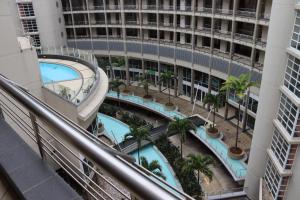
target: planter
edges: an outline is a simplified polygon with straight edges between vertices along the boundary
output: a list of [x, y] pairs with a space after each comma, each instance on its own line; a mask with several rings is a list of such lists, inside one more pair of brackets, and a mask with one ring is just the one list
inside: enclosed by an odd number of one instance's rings
[[210, 128], [210, 127], [206, 129], [206, 131], [207, 135], [213, 138], [219, 138], [220, 137], [220, 133], [218, 129], [216, 128]]
[[123, 115], [123, 112], [121, 111], [117, 111], [116, 114], [116, 119], [121, 120]]
[[174, 110], [175, 109], [175, 105], [172, 103], [166, 103], [165, 106], [165, 110], [170, 111]]
[[244, 158], [245, 154], [244, 150], [240, 149], [242, 148], [236, 147], [238, 148], [232, 147], [231, 146], [228, 150], [228, 156], [233, 159], [235, 160], [239, 160]]
[[123, 95], [129, 95], [131, 91], [127, 89], [125, 89], [122, 91]]
[[103, 132], [104, 130], [104, 126], [101, 122], [100, 124], [99, 122], [98, 127], [97, 133], [99, 134]]
[[151, 95], [144, 95], [143, 98], [144, 101], [147, 102], [152, 101], [153, 100], [153, 96]]

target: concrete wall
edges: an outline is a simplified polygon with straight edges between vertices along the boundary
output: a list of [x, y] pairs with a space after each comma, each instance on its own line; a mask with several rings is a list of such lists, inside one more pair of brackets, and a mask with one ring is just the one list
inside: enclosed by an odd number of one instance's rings
[[264, 176], [266, 165], [267, 152], [266, 151], [270, 144], [273, 133], [273, 126], [272, 121], [276, 116], [278, 109], [280, 93], [279, 89], [282, 83], [286, 66], [286, 57], [287, 59], [286, 49], [289, 45], [294, 21], [294, 10], [295, 0], [286, 0], [282, 1], [278, 0], [273, 0], [268, 36], [266, 52], [264, 64], [264, 68], [259, 98], [258, 113], [257, 111], [256, 121], [248, 166], [248, 172], [245, 184], [248, 195], [251, 199], [258, 199], [259, 182], [259, 178]]
[[61, 1], [59, 0], [32, 0], [34, 8], [37, 21], [38, 28], [41, 40], [41, 43], [42, 47], [58, 47], [62, 46], [66, 44], [66, 35], [63, 15], [62, 14], [62, 8]]
[[15, 13], [11, 14], [10, 9], [11, 1], [7, 0], [2, 0], [0, 3], [0, 24], [1, 28], [0, 35], [0, 73], [30, 90], [37, 96], [40, 97], [41, 95], [41, 86], [40, 73], [36, 53], [34, 49], [28, 48], [22, 48], [22, 44], [18, 43], [14, 19]]

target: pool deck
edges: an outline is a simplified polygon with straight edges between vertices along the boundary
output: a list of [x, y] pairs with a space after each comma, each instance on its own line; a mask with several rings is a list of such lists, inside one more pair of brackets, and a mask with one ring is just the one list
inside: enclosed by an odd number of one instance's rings
[[80, 63], [72, 61], [59, 59], [39, 59], [40, 62], [53, 63], [57, 64], [61, 64], [69, 67], [75, 70], [80, 73], [81, 77], [81, 79], [70, 80], [66, 81], [55, 82], [53, 83], [45, 84], [45, 88], [46, 87], [51, 90], [58, 90], [59, 85], [68, 88], [72, 91], [73, 94], [71, 95], [77, 96], [77, 95], [83, 87], [84, 85], [88, 84], [87, 82], [90, 78], [94, 76], [95, 74], [90, 68]]
[[[245, 179], [247, 166], [246, 165], [243, 161], [238, 161], [232, 160], [228, 157], [227, 152], [223, 152], [224, 148], [223, 147], [228, 148], [228, 145], [224, 143], [219, 139], [214, 139], [214, 141], [212, 142], [207, 141], [212, 139], [206, 139], [206, 134], [205, 136], [201, 136], [201, 134], [194, 134], [198, 140], [202, 142], [204, 144], [217, 156], [227, 169], [230, 173], [235, 181], [242, 181]], [[157, 103], [154, 103], [144, 102], [141, 97], [133, 98], [133, 96], [131, 95], [124, 95], [120, 94], [120, 100], [127, 102], [131, 104], [135, 104], [144, 108], [148, 110], [151, 110], [168, 118], [172, 120], [175, 117], [184, 118], [187, 116], [177, 111], [166, 111], [159, 106], [156, 106]], [[117, 97], [115, 92], [111, 92], [107, 94], [108, 99], [109, 98], [114, 98], [116, 99]], [[214, 143], [217, 143], [222, 146], [221, 148], [214, 147]], [[236, 164], [238, 167], [237, 169], [233, 169], [233, 166], [232, 168], [233, 162], [232, 164], [233, 161], [235, 166]], [[218, 148], [219, 150], [221, 152], [218, 152]], [[220, 149], [222, 149], [223, 148], [222, 152]]]

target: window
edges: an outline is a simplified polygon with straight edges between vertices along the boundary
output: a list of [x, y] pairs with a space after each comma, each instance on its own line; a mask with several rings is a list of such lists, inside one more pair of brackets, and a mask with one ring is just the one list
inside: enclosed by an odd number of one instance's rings
[[24, 32], [27, 33], [38, 32], [38, 29], [37, 24], [35, 19], [23, 19], [22, 21]]
[[[297, 109], [296, 105], [294, 105], [283, 93], [281, 96], [278, 114], [278, 119], [285, 128], [290, 135], [293, 136], [294, 136], [294, 130], [296, 126], [296, 119], [298, 119], [299, 113], [299, 112]], [[298, 130], [297, 131], [298, 133]]]
[[298, 97], [300, 98], [300, 60], [292, 56], [289, 56], [288, 59], [287, 64], [284, 81], [284, 85], [292, 92]]
[[299, 38], [300, 32], [300, 13], [298, 10], [297, 13], [295, 20], [293, 34], [291, 40], [291, 45], [292, 47], [298, 49], [296, 50], [300, 50], [300, 36]]
[[32, 3], [18, 3], [18, 8], [20, 17], [31, 17], [35, 16], [33, 7]]
[[283, 168], [287, 168], [285, 166], [288, 155], [289, 154], [290, 146], [279, 132], [275, 127], [274, 132], [272, 139], [271, 148], [272, 151], [275, 155], [277, 159]]
[[288, 178], [290, 177], [281, 177], [277, 171], [271, 160], [269, 159], [267, 163], [267, 165], [264, 178], [265, 178], [266, 184], [273, 198], [277, 200], [283, 200], [284, 195], [288, 182]]

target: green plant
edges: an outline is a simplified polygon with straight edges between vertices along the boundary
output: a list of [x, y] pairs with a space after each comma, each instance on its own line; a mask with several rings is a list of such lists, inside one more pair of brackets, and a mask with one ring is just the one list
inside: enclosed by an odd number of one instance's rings
[[166, 180], [166, 178], [162, 172], [162, 169], [158, 161], [156, 160], [154, 160], [149, 163], [146, 158], [142, 156], [140, 159], [141, 161], [141, 165], [146, 169], [156, 175], [160, 177], [165, 180]]
[[120, 68], [120, 72], [121, 77], [119, 78], [123, 79], [122, 75], [122, 71], [121, 69], [123, 69], [125, 65], [125, 61], [124, 57], [116, 57], [112, 59], [112, 64], [111, 64], [112, 66]]
[[201, 188], [192, 170], [188, 171], [186, 171], [182, 170], [185, 164], [186, 160], [180, 157], [180, 152], [177, 147], [172, 144], [168, 139], [167, 136], [163, 136], [154, 143], [157, 147], [166, 158], [170, 164], [183, 188], [184, 192], [196, 198], [201, 198], [202, 194]]
[[174, 79], [173, 73], [169, 71], [165, 71], [167, 72], [163, 72], [160, 77], [160, 84], [164, 82], [167, 84], [168, 92], [168, 103], [165, 105], [172, 106], [174, 105], [171, 102], [171, 95], [170, 91], [171, 87], [171, 83], [172, 79]]
[[180, 135], [180, 153], [182, 159], [182, 145], [185, 141], [186, 139], [186, 135], [188, 131], [193, 130], [195, 131], [196, 129], [195, 125], [190, 121], [187, 119], [183, 119], [175, 118], [175, 120], [169, 123], [168, 128], [168, 134], [174, 134], [179, 133]]
[[241, 104], [244, 99], [246, 95], [247, 90], [251, 87], [257, 85], [257, 83], [250, 80], [250, 75], [248, 74], [241, 74], [239, 77], [229, 76], [221, 88], [221, 91], [227, 93], [227, 91], [234, 91], [236, 96], [238, 99], [238, 115], [236, 129], [235, 149], [235, 151], [238, 151], [238, 141], [239, 133], [240, 111], [241, 109], [240, 108]]
[[70, 99], [70, 95], [69, 97], [70, 93], [70, 88], [60, 85], [59, 86], [60, 88], [59, 95], [64, 98], [68, 100]]
[[214, 162], [211, 156], [203, 156], [199, 155], [189, 154], [188, 156], [188, 160], [186, 160], [186, 162], [183, 168], [183, 170], [197, 170], [197, 177], [198, 183], [200, 180], [200, 173], [204, 174], [206, 176], [210, 179], [211, 182], [213, 174], [213, 173], [210, 168], [210, 166], [214, 164]]
[[119, 104], [120, 107], [120, 97], [119, 99], [120, 95], [120, 88], [121, 86], [125, 86], [126, 84], [118, 79], [116, 79], [109, 82], [109, 88], [113, 90], [116, 90]]
[[129, 133], [124, 136], [124, 140], [127, 140], [132, 139], [136, 140], [136, 141], [138, 145], [137, 151], [138, 155], [138, 162], [140, 166], [140, 150], [142, 141], [146, 140], [150, 140], [151, 141], [149, 137], [149, 129], [144, 127], [130, 127], [130, 133]]
[[203, 101], [204, 105], [208, 104], [209, 106], [213, 106], [213, 123], [210, 130], [211, 132], [215, 132], [219, 131], [215, 128], [215, 121], [216, 109], [218, 109], [220, 104], [219, 97], [219, 96], [211, 94], [212, 93], [208, 93], [205, 97]]
[[147, 78], [147, 73], [142, 76], [144, 77], [141, 77], [139, 81], [138, 86], [143, 86], [145, 93], [144, 99], [145, 98], [151, 98], [151, 95], [149, 95], [149, 89], [150, 83], [148, 79]]

